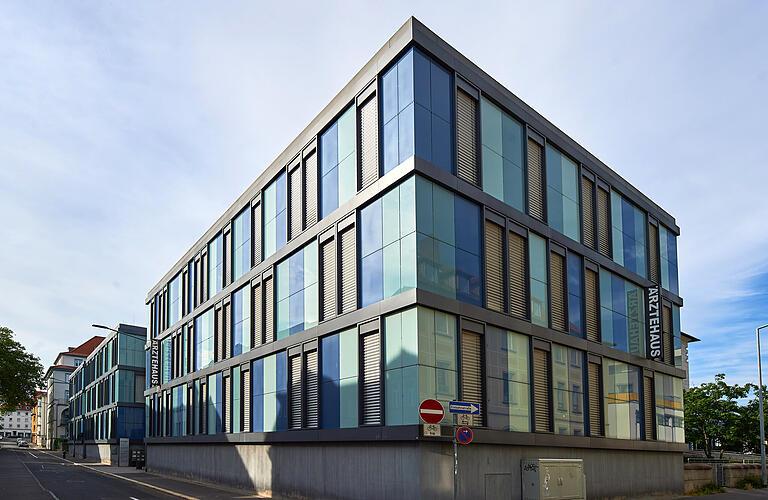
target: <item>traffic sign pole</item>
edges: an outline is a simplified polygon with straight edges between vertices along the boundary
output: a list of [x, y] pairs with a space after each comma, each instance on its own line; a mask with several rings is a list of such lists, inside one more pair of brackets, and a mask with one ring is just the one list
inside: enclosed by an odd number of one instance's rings
[[456, 414], [454, 414], [453, 439], [454, 468], [453, 500], [456, 500], [457, 496], [457, 485], [458, 481], [457, 474], [458, 465], [457, 448], [457, 440], [456, 433], [457, 429], [456, 424]]

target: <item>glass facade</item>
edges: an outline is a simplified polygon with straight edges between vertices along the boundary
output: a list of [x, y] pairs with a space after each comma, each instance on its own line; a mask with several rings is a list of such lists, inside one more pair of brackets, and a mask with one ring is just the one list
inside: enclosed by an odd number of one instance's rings
[[605, 436], [609, 438], [641, 440], [641, 429], [643, 420], [640, 402], [641, 378], [640, 368], [607, 358], [603, 358], [602, 366], [603, 372], [603, 385]]
[[195, 361], [194, 365], [196, 371], [209, 366], [213, 365], [214, 349], [214, 337], [215, 333], [214, 326], [214, 309], [212, 308], [195, 318], [194, 325], [195, 353]]
[[415, 178], [411, 177], [360, 211], [360, 262], [361, 306], [363, 307], [393, 296], [416, 287], [416, 247]]
[[529, 337], [509, 331], [488, 326], [486, 332], [488, 372], [487, 387], [489, 404], [488, 411], [488, 427], [492, 429], [520, 432], [529, 432], [531, 411], [530, 380], [530, 346]]
[[321, 162], [320, 166], [321, 202], [321, 218], [325, 217], [354, 196], [357, 192], [356, 167], [355, 105], [348, 108], [320, 137]]
[[417, 49], [411, 48], [382, 78], [382, 108], [384, 173], [388, 172], [414, 154], [449, 172], [453, 171], [452, 114], [452, 77], [448, 72]]
[[661, 284], [663, 288], [668, 290], [673, 293], [679, 295], [677, 260], [677, 251], [676, 236], [670, 231], [662, 225], [659, 225], [659, 236], [660, 266]]
[[185, 385], [180, 385], [172, 388], [171, 432], [171, 436], [179, 436], [186, 435], [186, 410], [187, 406], [186, 387]]
[[222, 373], [216, 373], [207, 376], [207, 434], [217, 434], [222, 432]]
[[188, 313], [194, 310], [195, 304], [195, 295], [194, 284], [196, 283], [195, 274], [195, 268], [194, 261], [190, 261], [188, 265], [188, 280], [189, 286], [187, 296], [187, 306], [186, 311]]
[[349, 428], [358, 426], [358, 333], [355, 327], [342, 332], [322, 338], [320, 343], [321, 357], [321, 385], [320, 396], [321, 428]]
[[606, 270], [601, 268], [599, 276], [600, 286], [601, 323], [602, 343], [619, 350], [640, 356], [645, 358], [645, 318], [644, 314], [645, 298], [643, 289]]
[[252, 374], [251, 378], [252, 390], [252, 422], [253, 432], [268, 432], [287, 429], [287, 362], [286, 351], [278, 353], [256, 360], [252, 364]]
[[316, 241], [312, 241], [281, 262], [276, 267], [276, 288], [277, 292], [276, 301], [277, 339], [281, 339], [317, 325], [318, 321], [318, 247]]
[[175, 324], [181, 320], [181, 272], [176, 277], [171, 280], [168, 285], [168, 295], [169, 299], [168, 310], [168, 320], [166, 328]]
[[[232, 406], [231, 410], [232, 418], [232, 432], [241, 432], [241, 410], [242, 406], [241, 399], [241, 370], [239, 365], [232, 368], [231, 382], [232, 392]], [[249, 429], [245, 429], [245, 433], [249, 431]]]
[[481, 240], [480, 234], [481, 218], [481, 211], [479, 206], [421, 177], [416, 177], [417, 281], [418, 288], [482, 307]]
[[571, 335], [584, 338], [585, 315], [584, 306], [584, 285], [583, 266], [582, 259], [579, 255], [569, 252], [567, 256], [568, 298], [569, 330]]
[[171, 337], [169, 336], [161, 341], [161, 383], [168, 383], [171, 379], [171, 373], [172, 365], [171, 352], [172, 348], [171, 341]]
[[584, 352], [554, 344], [552, 344], [552, 389], [554, 420], [554, 433], [559, 434], [585, 436], [584, 385]]
[[656, 440], [680, 443], [685, 443], [684, 434], [683, 388], [681, 379], [658, 373], [654, 373], [655, 397], [656, 435]]
[[232, 281], [236, 280], [250, 270], [251, 266], [251, 211], [250, 207], [246, 207], [240, 214], [235, 217], [232, 223]]
[[[385, 386], [385, 425], [413, 425], [419, 423], [418, 408], [420, 401], [429, 398], [438, 399], [446, 408], [448, 402], [458, 398], [457, 339], [456, 316], [421, 307], [418, 307], [384, 317]], [[446, 412], [445, 422], [450, 421], [450, 414]]]
[[614, 261], [619, 264], [643, 277], [646, 277], [646, 218], [643, 212], [616, 192], [611, 190], [611, 209], [613, 256]]
[[223, 265], [224, 261], [223, 242], [223, 235], [220, 234], [208, 244], [208, 298], [213, 297], [221, 291], [223, 287]]
[[250, 283], [232, 293], [232, 336], [231, 343], [233, 356], [241, 354], [250, 350], [251, 346], [251, 329], [250, 325], [251, 307], [251, 292]]
[[681, 329], [680, 318], [680, 307], [672, 305], [672, 326], [674, 357], [674, 365], [679, 368], [683, 368], [682, 351]]
[[286, 173], [282, 172], [263, 190], [263, 258], [265, 259], [274, 253], [285, 245], [287, 240], [287, 196]]
[[481, 101], [482, 174], [483, 190], [495, 197], [520, 211], [524, 211], [524, 188], [525, 184], [524, 169], [524, 148], [523, 144], [524, 134], [522, 125], [494, 104], [484, 98]]
[[578, 178], [578, 167], [573, 161], [548, 144], [546, 148], [547, 211], [549, 226], [576, 241], [580, 241], [579, 183]]
[[548, 312], [548, 297], [547, 244], [545, 240], [539, 236], [529, 232], [529, 263], [530, 285], [530, 305], [531, 323], [545, 327], [549, 327]]

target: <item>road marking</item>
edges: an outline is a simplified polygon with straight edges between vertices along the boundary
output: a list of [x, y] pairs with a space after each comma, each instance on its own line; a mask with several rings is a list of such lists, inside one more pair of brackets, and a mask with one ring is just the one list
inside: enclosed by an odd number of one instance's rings
[[33, 454], [30, 452], [28, 452], [32, 457], [37, 459], [38, 457]]
[[59, 499], [53, 492], [49, 490], [44, 487], [43, 486], [38, 479], [31, 471], [25, 462], [21, 462], [22, 464], [30, 474], [34, 478], [38, 485], [43, 491], [47, 491], [52, 497], [55, 500], [59, 500]]
[[139, 500], [138, 498], [134, 497], [129, 497], [130, 500]]

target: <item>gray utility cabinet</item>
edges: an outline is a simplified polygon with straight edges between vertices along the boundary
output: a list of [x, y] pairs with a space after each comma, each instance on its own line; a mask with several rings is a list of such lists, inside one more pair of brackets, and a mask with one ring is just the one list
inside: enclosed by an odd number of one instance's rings
[[586, 499], [586, 483], [582, 459], [522, 459], [521, 466], [522, 500], [535, 500], [544, 499], [559, 500]]

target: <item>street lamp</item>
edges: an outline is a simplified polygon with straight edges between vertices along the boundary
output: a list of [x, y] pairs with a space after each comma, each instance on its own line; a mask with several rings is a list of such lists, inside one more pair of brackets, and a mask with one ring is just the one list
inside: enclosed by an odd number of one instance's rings
[[95, 328], [103, 329], [111, 331], [117, 333], [119, 333], [118, 330], [114, 329], [104, 325], [96, 324], [92, 324], [91, 326]]
[[760, 330], [768, 327], [768, 324], [759, 327], [756, 329], [757, 343], [758, 367], [759, 373], [759, 400], [760, 422], [760, 436], [762, 483], [762, 486], [765, 487], [767, 483], [766, 478], [766, 465], [765, 442], [764, 420], [763, 409], [763, 388], [762, 379], [761, 362], [760, 339]]

